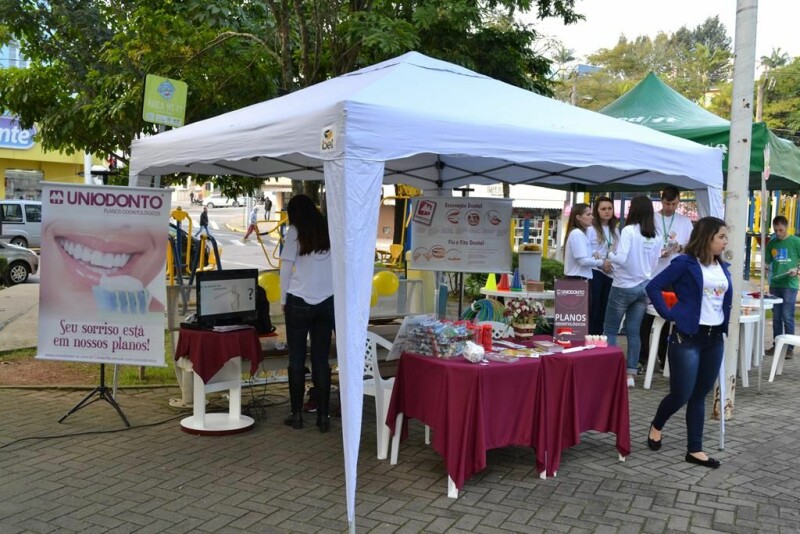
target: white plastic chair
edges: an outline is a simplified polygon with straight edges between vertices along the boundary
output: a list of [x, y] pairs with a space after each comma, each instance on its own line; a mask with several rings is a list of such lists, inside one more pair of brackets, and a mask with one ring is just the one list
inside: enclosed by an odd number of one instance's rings
[[769, 382], [773, 382], [776, 375], [782, 374], [784, 360], [785, 360], [786, 351], [789, 345], [796, 347], [800, 347], [800, 336], [796, 335], [782, 334], [775, 337], [774, 355], [770, 373]]
[[477, 324], [492, 324], [492, 338], [495, 340], [511, 337], [513, 336], [513, 328], [508, 324], [502, 322], [494, 321], [482, 321]]
[[366, 347], [364, 367], [364, 394], [375, 397], [376, 411], [377, 459], [387, 459], [390, 440], [390, 429], [385, 423], [395, 378], [381, 379], [378, 361], [378, 345], [390, 351], [393, 344], [387, 340], [371, 332], [367, 332]]

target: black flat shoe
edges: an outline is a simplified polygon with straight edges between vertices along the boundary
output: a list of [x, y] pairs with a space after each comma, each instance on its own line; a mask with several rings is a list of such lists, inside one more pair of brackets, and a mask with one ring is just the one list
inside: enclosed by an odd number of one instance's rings
[[662, 440], [655, 440], [650, 438], [649, 435], [650, 431], [654, 428], [652, 423], [648, 432], [647, 444], [651, 451], [657, 451], [661, 449], [662, 444]]
[[694, 456], [690, 453], [686, 453], [685, 460], [689, 463], [695, 464], [714, 469], [720, 467], [721, 463], [717, 460], [710, 457], [706, 460], [702, 460]]

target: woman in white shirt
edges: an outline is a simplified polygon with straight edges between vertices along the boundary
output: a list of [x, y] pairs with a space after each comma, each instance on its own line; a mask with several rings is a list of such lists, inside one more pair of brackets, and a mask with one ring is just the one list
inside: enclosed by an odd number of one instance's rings
[[566, 278], [592, 280], [592, 268], [602, 268], [607, 262], [603, 259], [597, 259], [593, 255], [587, 234], [587, 229], [591, 226], [593, 218], [591, 207], [583, 202], [573, 205], [566, 228], [567, 236], [565, 251], [564, 274]]
[[614, 277], [608, 301], [604, 326], [604, 333], [608, 338], [609, 345], [617, 345], [617, 335], [624, 315], [627, 343], [627, 359], [628, 387], [634, 387], [634, 377], [637, 373], [640, 350], [640, 326], [646, 311], [647, 297], [645, 289], [660, 255], [661, 249], [656, 238], [652, 202], [646, 196], [637, 196], [632, 199], [625, 226], [621, 233], [619, 244], [616, 251], [609, 254], [609, 259], [614, 267]]
[[329, 430], [329, 408], [331, 373], [328, 360], [334, 323], [333, 281], [327, 220], [307, 195], [295, 195], [288, 204], [287, 212], [290, 225], [284, 239], [284, 247], [280, 256], [281, 303], [285, 314], [287, 342], [289, 351], [289, 363], [288, 372], [291, 408], [291, 413], [284, 423], [296, 429], [303, 428], [302, 411], [305, 383], [306, 340], [310, 337], [310, 352], [313, 382], [317, 397], [317, 426], [322, 433]]
[[[615, 215], [613, 201], [608, 197], [603, 196], [596, 199], [593, 206], [593, 222], [586, 232], [591, 247], [592, 255], [595, 259], [606, 259], [610, 252], [615, 251], [619, 240], [618, 219]], [[613, 268], [610, 263], [605, 267], [594, 267], [590, 284], [589, 335], [603, 335], [606, 307], [611, 289]]]
[[[698, 220], [683, 254], [677, 257], [647, 285], [647, 292], [657, 312], [668, 321], [675, 321], [675, 328], [669, 342], [670, 392], [660, 403], [650, 428], [647, 441], [650, 449], [657, 452], [661, 447], [663, 428], [673, 414], [686, 404], [687, 450], [685, 462], [711, 468], [719, 468], [720, 462], [703, 452], [702, 438], [704, 427], [706, 396], [714, 386], [724, 354], [724, 336], [727, 332], [733, 298], [732, 281], [728, 266], [721, 258], [728, 241], [728, 233], [724, 220], [712, 217], [706, 217]], [[671, 308], [667, 307], [662, 291], [669, 286], [673, 287], [678, 302]]]

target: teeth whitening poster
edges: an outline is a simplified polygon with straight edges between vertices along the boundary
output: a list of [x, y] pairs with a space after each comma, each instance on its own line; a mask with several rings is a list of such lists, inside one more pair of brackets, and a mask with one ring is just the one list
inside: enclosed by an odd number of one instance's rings
[[165, 274], [170, 206], [170, 191], [161, 189], [50, 183], [43, 183], [38, 349], [36, 358], [49, 360], [155, 366], [164, 366], [164, 338], [166, 297]]

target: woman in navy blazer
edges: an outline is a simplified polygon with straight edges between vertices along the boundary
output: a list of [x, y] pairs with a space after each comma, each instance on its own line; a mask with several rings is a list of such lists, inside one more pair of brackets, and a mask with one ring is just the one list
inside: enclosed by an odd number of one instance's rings
[[[724, 351], [723, 334], [727, 334], [732, 300], [732, 283], [727, 264], [721, 260], [721, 255], [727, 244], [727, 229], [724, 221], [714, 217], [706, 217], [698, 220], [683, 254], [673, 259], [669, 266], [647, 285], [646, 291], [657, 312], [666, 320], [675, 322], [675, 329], [669, 341], [670, 392], [661, 402], [651, 425], [648, 437], [648, 447], [655, 451], [660, 449], [662, 430], [669, 418], [683, 406], [687, 405], [686, 419], [687, 431], [687, 462], [712, 468], [718, 468], [721, 462], [707, 456], [702, 447], [702, 437], [704, 424], [705, 398], [716, 381]], [[671, 285], [678, 301], [671, 309], [667, 308], [662, 291]]]

